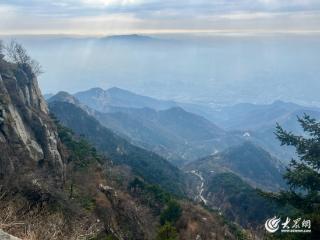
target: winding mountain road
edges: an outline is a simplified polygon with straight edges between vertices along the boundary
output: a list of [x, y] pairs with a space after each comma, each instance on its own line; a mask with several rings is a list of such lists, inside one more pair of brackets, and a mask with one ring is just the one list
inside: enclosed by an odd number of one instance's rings
[[202, 173], [195, 170], [191, 170], [193, 171], [190, 171], [190, 173], [196, 176], [200, 179], [201, 183], [199, 188], [198, 186], [199, 192], [197, 198], [199, 198], [206, 206], [208, 201], [204, 198], [203, 194], [204, 188], [204, 181], [205, 183], [203, 176], [200, 174]]

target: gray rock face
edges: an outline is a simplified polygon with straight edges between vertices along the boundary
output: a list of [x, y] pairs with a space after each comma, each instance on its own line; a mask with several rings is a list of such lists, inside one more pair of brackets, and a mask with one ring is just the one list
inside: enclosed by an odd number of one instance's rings
[[8, 63], [0, 59], [0, 153], [0, 162], [1, 166], [0, 171], [0, 179], [18, 171], [25, 174], [34, 173], [35, 167], [46, 167], [53, 170], [49, 170], [59, 179], [63, 178], [64, 174], [64, 164], [59, 149], [60, 144], [55, 125], [48, 115], [48, 109], [45, 101], [40, 92], [36, 78], [29, 69], [23, 69], [13, 64]]
[[6, 233], [0, 229], [0, 240], [21, 240], [21, 239], [10, 235]]

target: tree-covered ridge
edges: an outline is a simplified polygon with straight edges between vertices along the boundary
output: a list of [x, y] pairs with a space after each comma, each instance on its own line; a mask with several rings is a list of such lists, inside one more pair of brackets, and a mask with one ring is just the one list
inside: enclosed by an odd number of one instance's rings
[[[123, 181], [114, 183], [110, 186], [105, 186], [100, 183], [100, 189], [111, 203], [113, 210], [118, 212], [113, 214], [119, 214], [124, 208], [116, 202], [121, 200], [121, 204], [128, 204], [128, 202], [134, 200], [136, 205], [148, 209], [152, 215], [152, 219], [154, 231], [159, 231], [159, 237], [162, 231], [168, 227], [178, 235], [178, 231], [174, 225], [181, 215], [182, 210], [178, 202], [175, 197], [158, 186], [149, 184], [140, 178], [136, 177], [126, 186], [129, 179], [133, 177], [129, 175], [122, 175], [122, 172], [117, 173], [113, 166], [112, 162], [99, 153], [83, 136], [78, 136], [70, 129], [61, 125], [57, 119], [52, 115], [57, 127], [59, 136], [64, 146], [64, 151], [67, 161], [67, 173], [66, 180], [64, 184], [64, 193], [70, 203], [74, 204], [74, 208], [89, 213], [96, 214], [103, 219], [103, 214], [110, 214], [110, 209], [103, 208], [99, 194], [96, 193], [94, 189], [98, 183], [97, 178], [103, 183], [107, 181], [111, 182], [113, 177], [119, 178], [128, 178]], [[132, 234], [140, 234], [133, 224], [133, 222], [127, 222], [130, 226], [120, 225], [126, 223], [123, 219], [118, 220], [121, 228], [127, 236], [131, 236], [130, 239], [134, 239]], [[94, 239], [119, 239], [118, 235], [111, 232], [104, 233], [106, 234], [99, 233]], [[127, 191], [132, 196], [128, 199], [118, 199], [116, 191], [120, 192]], [[66, 206], [59, 204], [58, 209]], [[108, 177], [107, 173], [112, 173]], [[130, 213], [121, 213], [126, 215]], [[152, 231], [151, 227], [148, 231]], [[116, 186], [118, 190], [114, 189]], [[158, 224], [160, 226], [155, 228]]]
[[139, 197], [140, 201], [149, 206], [157, 216], [159, 216], [161, 226], [158, 231], [156, 240], [166, 240], [170, 239], [174, 240], [178, 238], [177, 230], [175, 226], [182, 214], [182, 208], [178, 201], [170, 194], [166, 192], [159, 187], [155, 185], [150, 185], [139, 179], [135, 178], [129, 185], [129, 188], [133, 195]]
[[72, 104], [63, 102], [52, 102], [49, 106], [51, 111], [61, 122], [61, 123], [70, 128], [78, 135], [83, 135], [87, 139], [94, 144], [96, 148], [104, 154], [116, 164], [124, 164], [130, 166], [134, 172], [142, 177], [151, 184], [158, 184], [167, 190], [178, 195], [184, 195], [184, 175], [178, 168], [172, 165], [166, 160], [156, 154], [130, 144], [127, 140], [120, 138], [108, 129], [104, 127], [95, 119], [80, 108]]
[[186, 169], [191, 170], [196, 169], [202, 172], [206, 178], [206, 176], [210, 177], [213, 173], [230, 172], [235, 174], [243, 180], [251, 185], [251, 186], [256, 187], [270, 191], [277, 191], [281, 188], [285, 188], [285, 183], [283, 180], [282, 175], [284, 168], [277, 159], [270, 155], [269, 153], [259, 146], [249, 141], [247, 141], [239, 145], [231, 147], [226, 150], [190, 163], [186, 167]]
[[[199, 213], [195, 206], [189, 205], [186, 209], [186, 200], [178, 198], [164, 190], [159, 185], [153, 185], [148, 183], [140, 177], [124, 176], [128, 178], [123, 183], [125, 188], [121, 189], [121, 185], [119, 191], [128, 191], [131, 197], [120, 204], [116, 204], [117, 198], [115, 193], [116, 189], [102, 190], [110, 200], [113, 208], [118, 211], [122, 211], [122, 204], [127, 204], [126, 201], [134, 200], [138, 208], [146, 208], [152, 216], [144, 216], [149, 218], [149, 224], [152, 224], [155, 231], [154, 238], [142, 238], [146, 239], [169, 240], [167, 239], [178, 240], [184, 234], [190, 236], [188, 232], [188, 222], [199, 216], [188, 215], [188, 211], [195, 211], [198, 215]], [[113, 169], [111, 162], [97, 153], [94, 147], [82, 137], [78, 137], [74, 135], [73, 131], [63, 126], [57, 122], [59, 135], [68, 152], [69, 166], [69, 176], [65, 185], [65, 190], [68, 194], [69, 198], [74, 201], [86, 211], [95, 212], [102, 218], [105, 213], [111, 211], [106, 209], [101, 209], [100, 200], [91, 188], [92, 183], [83, 182], [84, 176], [88, 174], [91, 177], [86, 179], [101, 177], [101, 167], [103, 163], [106, 168], [112, 168], [111, 172], [107, 171], [105, 172], [114, 174], [116, 167]], [[105, 239], [102, 237], [109, 237], [106, 239], [120, 239], [115, 235], [110, 232], [93, 239]], [[221, 232], [225, 231], [229, 238], [233, 239], [232, 233], [226, 230], [226, 225], [223, 231], [216, 230], [221, 236]], [[130, 237], [130, 231], [133, 231], [134, 226], [130, 225], [131, 229], [127, 229]], [[199, 236], [208, 234], [200, 230]], [[221, 220], [214, 220], [224, 225]], [[127, 182], [131, 177], [132, 181]], [[128, 239], [137, 239], [129, 237]], [[110, 179], [109, 175], [106, 179]], [[200, 221], [197, 218], [196, 222]]]
[[[137, 202], [150, 209], [152, 213], [157, 219], [159, 223], [157, 230], [156, 239], [166, 240], [169, 239], [179, 239], [179, 236], [185, 227], [187, 222], [196, 217], [191, 214], [187, 214], [188, 211], [198, 211], [192, 206], [186, 209], [185, 203], [181, 204], [186, 200], [178, 198], [157, 185], [151, 184], [139, 177], [136, 177], [129, 183], [127, 188], [131, 196], [135, 198]], [[75, 137], [72, 131], [60, 125], [59, 129], [63, 130], [61, 136], [67, 134], [65, 145], [69, 146], [68, 142]], [[97, 155], [90, 145], [86, 148], [90, 151], [93, 151], [93, 161], [101, 162], [101, 156]], [[239, 228], [232, 229], [233, 234], [238, 234]], [[77, 144], [83, 142], [87, 141], [81, 138], [77, 140]], [[87, 201], [86, 208], [92, 206], [92, 202]], [[84, 160], [87, 155], [82, 155]], [[69, 138], [73, 135], [72, 139]], [[66, 139], [63, 136], [62, 139]]]
[[256, 189], [252, 187], [235, 174], [229, 172], [217, 174], [210, 178], [208, 183], [207, 198], [215, 205], [219, 207], [227, 218], [228, 219], [236, 222], [247, 228], [256, 228], [262, 224], [267, 218], [276, 214], [280, 215], [293, 210], [291, 207], [281, 207], [275, 202], [261, 195], [260, 190]]
[[67, 128], [63, 126], [56, 120], [55, 120], [57, 127], [60, 140], [61, 140], [67, 149], [68, 151], [68, 160], [67, 158], [68, 163], [72, 162], [77, 168], [83, 168], [87, 167], [91, 164], [89, 163], [102, 162], [103, 157], [97, 153], [97, 151], [85, 138], [81, 137], [75, 140], [75, 136], [72, 130]]

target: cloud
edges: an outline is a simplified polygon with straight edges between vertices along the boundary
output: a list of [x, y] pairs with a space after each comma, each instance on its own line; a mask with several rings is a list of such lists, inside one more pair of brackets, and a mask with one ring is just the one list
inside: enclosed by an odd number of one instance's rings
[[79, 0], [84, 4], [85, 4], [98, 7], [115, 6], [125, 6], [137, 4], [143, 3], [143, 1], [139, 0]]
[[190, 14], [188, 13], [202, 14], [208, 12], [216, 14], [243, 11], [274, 12], [293, 11], [301, 11], [320, 10], [320, 2], [317, 0], [62, 0], [58, 1], [46, 0], [30, 0], [26, 1], [20, 0], [0, 0], [0, 5], [5, 5], [14, 7], [18, 10], [31, 13], [40, 14], [50, 14], [54, 15], [61, 14], [73, 16], [78, 14], [78, 16], [91, 14], [94, 15], [102, 12], [106, 13], [121, 12], [129, 12], [134, 14], [160, 12], [178, 12], [182, 14]]
[[[89, 23], [94, 26], [91, 30], [92, 34], [102, 32], [110, 29], [120, 31], [151, 29], [157, 30], [170, 29], [174, 30], [183, 29], [242, 29], [259, 29], [263, 28], [270, 29], [288, 29], [319, 30], [320, 26], [319, 15], [320, 17], [320, 0], [161, 0], [62, 0], [58, 1], [46, 0], [0, 0], [0, 33], [22, 32], [70, 32], [87, 33], [91, 31], [85, 27]], [[295, 20], [295, 15], [299, 21]]]

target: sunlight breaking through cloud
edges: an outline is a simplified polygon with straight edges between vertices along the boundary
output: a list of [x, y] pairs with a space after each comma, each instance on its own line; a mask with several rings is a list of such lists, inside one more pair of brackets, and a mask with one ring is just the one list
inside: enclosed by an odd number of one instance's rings
[[[116, 29], [117, 32], [137, 32], [153, 30], [160, 31], [166, 29], [172, 31], [191, 30], [208, 31], [236, 29], [240, 30], [260, 30], [277, 31], [283, 29], [301, 31], [320, 31], [320, 2], [315, 0], [227, 0], [191, 0], [187, 1], [177, 0], [148, 0], [63, 0], [59, 1], [39, 0], [22, 1], [18, 0], [0, 0], [0, 11], [4, 13], [0, 15], [0, 34], [22, 33], [65, 33], [92, 34], [109, 33]], [[85, 22], [93, 26], [88, 28]]]

